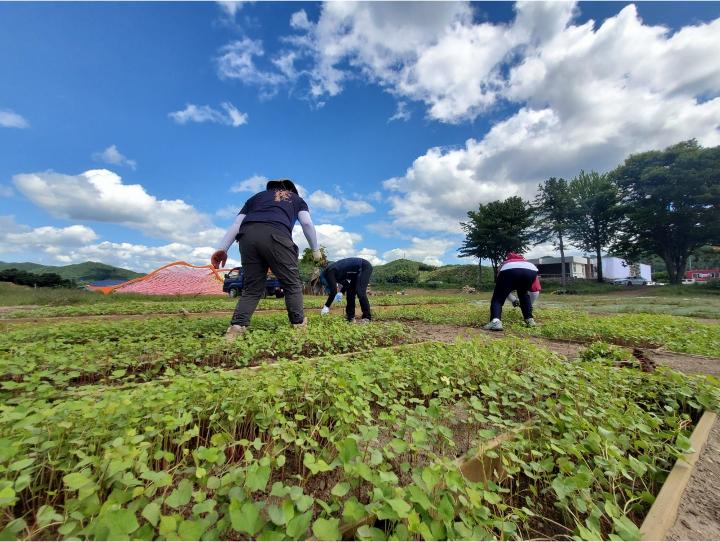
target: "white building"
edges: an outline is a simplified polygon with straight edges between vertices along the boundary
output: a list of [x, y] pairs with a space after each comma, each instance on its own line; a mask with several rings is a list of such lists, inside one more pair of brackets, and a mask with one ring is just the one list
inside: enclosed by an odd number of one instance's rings
[[[604, 256], [602, 259], [603, 280], [612, 280], [635, 276], [642, 276], [646, 281], [651, 281], [651, 265], [639, 263], [631, 264], [620, 258], [613, 256]], [[592, 263], [596, 267], [596, 258], [588, 258]]]
[[[642, 276], [646, 281], [651, 281], [651, 266], [646, 264], [628, 264], [623, 259], [613, 256], [604, 256], [602, 260], [603, 272], [603, 278], [608, 281], [633, 276]], [[597, 273], [596, 258], [580, 256], [565, 256], [565, 268], [566, 276], [578, 279], [597, 279]], [[537, 266], [542, 277], [549, 278], [559, 278], [561, 274], [561, 258], [548, 256], [529, 260]]]

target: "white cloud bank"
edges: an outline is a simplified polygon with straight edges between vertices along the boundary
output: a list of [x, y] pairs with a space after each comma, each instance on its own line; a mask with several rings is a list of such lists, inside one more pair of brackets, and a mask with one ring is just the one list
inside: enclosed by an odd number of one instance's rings
[[93, 154], [93, 159], [102, 162], [113, 165], [127, 166], [134, 170], [136, 169], [137, 163], [135, 160], [129, 159], [118, 150], [117, 146], [113, 144], [102, 151]]
[[508, 23], [478, 22], [469, 3], [326, 2], [315, 22], [302, 9], [293, 14], [289, 23], [294, 33], [281, 39], [283, 47], [267, 59], [261, 42], [246, 39], [234, 42], [221, 50], [220, 75], [260, 86], [264, 95], [275, 93], [280, 86], [296, 87], [307, 81], [306, 94], [319, 104], [342, 91], [354, 79], [378, 84], [398, 99], [398, 109], [392, 118], [403, 121], [410, 101], [423, 103], [429, 119], [447, 123], [467, 122], [490, 112], [510, 111], [483, 136], [471, 139], [456, 148], [432, 148], [416, 159], [403, 175], [386, 181], [394, 226], [412, 230], [459, 233], [459, 221], [479, 203], [516, 195], [532, 197], [538, 183], [550, 176], [573, 176], [581, 169], [609, 169], [618, 164], [629, 154], [696, 137], [702, 145], [720, 145], [720, 19], [672, 30], [643, 23], [634, 4], [601, 22], [574, 23], [579, 7], [573, 2], [520, 2], [515, 5], [515, 18]]
[[165, 240], [196, 245], [213, 246], [224, 232], [213, 224], [209, 217], [197, 211], [194, 207], [179, 199], [171, 200], [159, 199], [148, 193], [141, 184], [124, 184], [120, 176], [106, 169], [86, 171], [78, 175], [67, 175], [50, 171], [15, 175], [13, 179], [16, 188], [34, 203], [55, 217], [83, 221], [95, 221], [119, 224], [138, 230], [149, 236]]
[[[347, 231], [343, 226], [334, 224], [317, 224], [316, 229], [319, 245], [327, 250], [328, 257], [332, 260], [336, 260], [349, 257], [361, 257], [366, 259], [374, 265], [385, 263], [383, 259], [379, 257], [376, 250], [366, 247], [357, 249], [356, 244], [362, 240], [362, 235]], [[309, 247], [300, 226], [296, 225], [293, 231], [293, 239], [298, 246], [301, 254], [304, 249]]]
[[13, 128], [21, 128], [19, 129], [28, 128], [30, 126], [27, 120], [21, 115], [11, 110], [4, 110], [0, 109], [0, 127]]
[[188, 122], [201, 123], [207, 122], [236, 127], [242, 126], [248, 122], [248, 115], [239, 111], [231, 102], [223, 102], [221, 105], [222, 111], [215, 109], [208, 105], [203, 105], [187, 104], [185, 109], [169, 113], [168, 116], [178, 124], [187, 124]]

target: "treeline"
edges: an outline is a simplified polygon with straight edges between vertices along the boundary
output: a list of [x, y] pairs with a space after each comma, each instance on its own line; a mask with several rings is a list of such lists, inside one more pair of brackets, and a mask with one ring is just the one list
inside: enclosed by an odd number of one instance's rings
[[651, 151], [632, 155], [612, 172], [582, 172], [570, 180], [552, 177], [540, 184], [535, 201], [526, 201], [517, 196], [480, 205], [477, 211], [468, 212], [468, 221], [461, 224], [467, 236], [458, 253], [463, 256], [489, 260], [495, 274], [507, 251], [523, 252], [533, 245], [552, 241], [561, 254], [561, 282], [565, 282], [565, 249], [568, 243], [582, 250], [596, 255], [598, 281], [603, 282], [601, 252], [611, 252], [631, 262], [655, 257], [664, 261], [670, 283], [680, 283], [685, 273], [690, 256], [704, 246], [720, 244], [720, 147], [703, 148], [694, 139], [669, 147], [662, 151]]
[[14, 268], [0, 270], [0, 281], [13, 283], [19, 285], [38, 287], [71, 288], [76, 288], [77, 284], [74, 280], [64, 279], [59, 274], [53, 273], [46, 273], [38, 274]]

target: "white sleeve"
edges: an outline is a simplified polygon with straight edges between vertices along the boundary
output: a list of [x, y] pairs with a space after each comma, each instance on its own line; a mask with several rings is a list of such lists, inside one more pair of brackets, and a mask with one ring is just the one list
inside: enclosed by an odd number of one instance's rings
[[241, 225], [246, 215], [242, 214], [238, 214], [234, 222], [228, 229], [223, 237], [217, 246], [217, 250], [221, 250], [227, 252], [230, 247], [235, 239], [237, 235]]
[[314, 251], [318, 249], [317, 235], [315, 227], [312, 221], [310, 213], [307, 211], [300, 211], [298, 215], [298, 219], [301, 225], [304, 234], [309, 244], [310, 248]]

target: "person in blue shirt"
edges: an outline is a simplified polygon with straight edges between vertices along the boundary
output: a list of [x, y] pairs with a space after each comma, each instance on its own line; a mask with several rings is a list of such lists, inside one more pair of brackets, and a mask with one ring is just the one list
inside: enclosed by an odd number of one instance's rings
[[267, 182], [266, 190], [256, 194], [246, 201], [234, 222], [227, 231], [211, 259], [212, 267], [219, 268], [225, 265], [227, 258], [227, 251], [235, 239], [239, 243], [242, 265], [244, 272], [244, 286], [226, 334], [227, 340], [233, 340], [244, 332], [250, 324], [250, 320], [265, 289], [268, 267], [280, 282], [285, 294], [285, 301], [290, 323], [297, 327], [306, 326], [303, 305], [303, 285], [299, 274], [298, 259], [299, 251], [292, 238], [292, 230], [295, 222], [299, 221], [316, 261], [320, 261], [322, 256], [318, 246], [316, 231], [306, 203], [299, 195], [294, 183], [287, 178]]
[[338, 285], [347, 297], [346, 310], [346, 317], [349, 322], [355, 321], [355, 296], [359, 301], [362, 313], [361, 322], [366, 323], [372, 319], [367, 290], [373, 269], [370, 262], [361, 258], [346, 258], [329, 264], [322, 271], [320, 275], [320, 281], [329, 293], [326, 303], [321, 310], [321, 314], [325, 315], [330, 312], [330, 308], [338, 293]]

